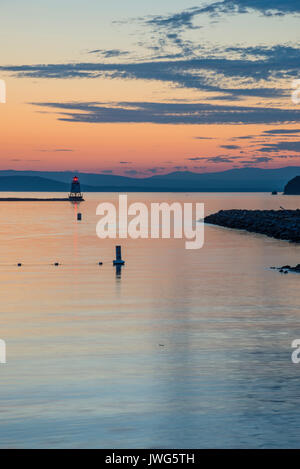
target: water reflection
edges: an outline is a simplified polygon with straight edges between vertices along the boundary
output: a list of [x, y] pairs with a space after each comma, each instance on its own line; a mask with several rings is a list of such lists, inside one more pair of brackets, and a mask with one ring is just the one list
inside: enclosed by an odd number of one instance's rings
[[122, 276], [122, 268], [125, 266], [119, 265], [115, 265], [114, 267], [115, 269], [116, 279], [119, 279], [120, 280]]
[[[121, 265], [112, 266], [116, 240], [99, 240], [96, 236], [96, 207], [102, 200], [115, 202], [115, 194], [89, 194], [84, 205], [84, 220], [78, 224], [75, 206], [63, 204], [2, 204], [2, 223], [0, 233], [0, 277], [1, 312], [0, 317], [1, 337], [8, 345], [8, 365], [0, 368], [1, 380], [0, 396], [3, 406], [0, 429], [0, 447], [170, 447], [177, 448], [212, 447], [296, 447], [300, 415], [299, 367], [290, 364], [291, 341], [300, 336], [299, 295], [299, 275], [282, 276], [267, 268], [274, 265], [294, 264], [300, 253], [300, 247], [260, 236], [210, 226], [206, 228], [204, 249], [186, 252], [183, 240], [121, 240], [122, 248], [126, 249], [126, 273]], [[290, 197], [281, 201], [268, 195], [130, 194], [130, 200], [173, 202], [182, 197], [182, 201], [205, 202], [207, 214], [223, 208], [276, 208], [280, 204], [293, 208], [297, 207], [299, 198]], [[21, 258], [26, 268], [18, 269], [15, 262]], [[55, 259], [61, 261], [59, 269], [52, 266]]]

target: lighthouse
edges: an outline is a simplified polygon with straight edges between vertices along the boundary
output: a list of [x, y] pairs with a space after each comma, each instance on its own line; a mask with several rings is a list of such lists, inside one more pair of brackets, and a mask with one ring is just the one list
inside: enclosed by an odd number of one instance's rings
[[81, 192], [80, 184], [79, 180], [77, 176], [74, 176], [71, 183], [71, 187], [69, 196], [69, 200], [72, 201], [83, 201], [83, 195]]

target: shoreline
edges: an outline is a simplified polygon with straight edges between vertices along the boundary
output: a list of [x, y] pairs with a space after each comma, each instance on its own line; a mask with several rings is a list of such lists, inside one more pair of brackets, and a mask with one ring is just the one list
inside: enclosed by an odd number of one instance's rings
[[[71, 202], [73, 201], [68, 198], [46, 198], [42, 199], [38, 198], [15, 198], [12, 197], [8, 198], [0, 198], [0, 202], [17, 202], [28, 201], [45, 202], [43, 201], [50, 202], [48, 201], [55, 202]], [[80, 202], [83, 201], [85, 200], [80, 200]]]
[[214, 214], [206, 216], [204, 220], [206, 223], [233, 229], [246, 230], [247, 232], [261, 234], [277, 239], [288, 241], [296, 243], [300, 243], [300, 210], [241, 210], [236, 209], [232, 210], [222, 210]]

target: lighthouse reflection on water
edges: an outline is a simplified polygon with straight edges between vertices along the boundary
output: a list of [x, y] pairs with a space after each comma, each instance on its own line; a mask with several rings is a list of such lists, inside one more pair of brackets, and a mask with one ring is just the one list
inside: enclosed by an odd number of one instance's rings
[[[78, 221], [81, 220], [81, 214], [78, 213], [78, 204], [84, 201], [83, 195], [78, 177], [74, 176], [71, 183], [71, 187], [70, 192], [68, 198], [74, 205], [75, 217]], [[113, 263], [116, 271], [116, 279], [121, 279], [122, 272], [122, 268], [125, 263], [121, 257], [121, 247], [117, 245], [116, 250], [116, 259]], [[77, 259], [78, 256], [78, 235], [77, 230], [74, 234], [74, 254]]]

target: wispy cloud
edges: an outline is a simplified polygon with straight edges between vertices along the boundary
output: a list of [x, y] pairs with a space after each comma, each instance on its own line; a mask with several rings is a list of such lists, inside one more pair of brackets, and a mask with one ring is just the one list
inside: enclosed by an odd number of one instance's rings
[[296, 134], [300, 133], [300, 129], [273, 129], [265, 131], [264, 130], [263, 134], [268, 135], [290, 135], [294, 136], [294, 134]]
[[271, 152], [275, 153], [286, 152], [291, 152], [300, 153], [300, 141], [283, 141], [279, 142], [268, 144], [260, 148], [259, 149], [260, 152], [266, 152], [270, 153]]
[[250, 160], [242, 160], [243, 164], [249, 164], [251, 165], [259, 163], [270, 163], [268, 162], [273, 161], [273, 158], [269, 157], [255, 157]]
[[202, 7], [195, 7], [183, 10], [174, 14], [166, 15], [158, 15], [145, 18], [146, 24], [159, 28], [178, 29], [194, 29], [200, 26], [194, 25], [194, 19], [201, 15], [206, 15], [220, 19], [220, 16], [226, 14], [244, 14], [250, 11], [256, 11], [266, 16], [283, 16], [289, 14], [293, 14], [300, 13], [300, 5], [298, 0], [273, 0], [271, 3], [270, 0], [225, 0], [221, 1], [217, 1]]
[[209, 157], [197, 157], [187, 158], [187, 160], [197, 162], [202, 162], [219, 163], [231, 163], [237, 160], [241, 159], [241, 157], [237, 156], [233, 156], [217, 155], [219, 156]]
[[40, 149], [36, 151], [41, 152], [49, 152], [53, 153], [60, 152], [71, 152], [75, 151], [73, 149], [63, 148], [57, 148], [55, 149]]
[[213, 138], [209, 137], [205, 137], [198, 136], [194, 137], [194, 139], [201, 140], [213, 140]]
[[287, 96], [290, 92], [288, 80], [296, 77], [300, 73], [299, 48], [283, 45], [271, 47], [241, 48], [234, 48], [240, 56], [235, 58], [203, 55], [203, 57], [175, 60], [154, 60], [150, 61], [118, 63], [72, 63], [39, 65], [1, 66], [0, 71], [11, 73], [20, 78], [40, 78], [55, 79], [94, 78], [148, 80], [168, 83], [183, 88], [199, 90], [214, 94], [212, 98], [217, 99], [245, 97], [276, 98]]
[[220, 156], [217, 156], [213, 157], [205, 158], [205, 161], [208, 162], [216, 164], [221, 163], [232, 163], [237, 158], [231, 157]]
[[177, 171], [188, 170], [189, 168], [188, 166], [184, 165], [177, 165], [179, 166], [174, 166], [173, 169], [175, 169]]
[[49, 102], [31, 103], [39, 107], [43, 107], [60, 110], [60, 115], [59, 120], [72, 122], [93, 123], [146, 123], [169, 124], [260, 124], [295, 122], [300, 122], [300, 109], [288, 109], [240, 106], [236, 106], [214, 105], [206, 103], [173, 103], [151, 102], [124, 102], [107, 104], [103, 103], [97, 103], [73, 102], [69, 103]]
[[231, 150], [234, 150], [242, 148], [238, 145], [221, 145], [220, 148]]
[[154, 168], [149, 168], [145, 171], [150, 173], [152, 174], [156, 174], [160, 172], [165, 170], [165, 167], [152, 167]]
[[117, 49], [96, 49], [88, 51], [89, 54], [95, 54], [101, 56], [105, 58], [114, 58], [128, 55], [129, 53], [129, 51], [125, 51]]
[[[153, 37], [158, 39], [148, 46], [152, 51], [151, 59], [134, 59], [128, 50], [96, 48], [87, 52], [100, 57], [99, 62], [61, 63], [30, 65], [9, 65], [0, 67], [0, 72], [7, 72], [19, 78], [72, 79], [95, 79], [99, 78], [133, 80], [147, 80], [205, 93], [202, 103], [154, 102], [126, 102], [112, 103], [90, 102], [52, 102], [32, 103], [36, 106], [48, 108], [59, 112], [59, 119], [64, 121], [90, 123], [128, 123], [185, 124], [283, 124], [300, 122], [300, 109], [289, 109], [279, 106], [290, 93], [290, 80], [300, 75], [299, 46], [288, 44], [249, 47], [237, 45], [229, 47], [196, 45], [182, 35], [184, 30], [198, 28], [194, 20], [204, 14], [219, 19], [225, 14], [243, 14], [254, 10], [267, 17], [300, 13], [300, 0], [273, 0], [224, 0], [211, 2], [201, 6], [197, 6], [169, 15], [157, 15], [142, 19], [143, 24], [154, 28]], [[286, 135], [296, 135], [296, 131], [287, 131], [276, 129], [264, 132], [263, 137]], [[285, 148], [275, 147], [281, 143], [263, 145], [263, 141], [261, 152], [271, 151], [278, 152]], [[249, 103], [249, 98], [259, 98], [259, 105], [232, 105], [244, 99]], [[238, 150], [240, 145], [221, 145], [225, 150]], [[166, 42], [176, 47], [175, 51], [163, 51]], [[256, 139], [256, 136], [243, 136], [236, 140]], [[74, 151], [70, 149], [57, 149], [52, 151]], [[199, 136], [194, 138], [204, 140], [210, 138]], [[126, 62], [121, 63], [119, 59], [124, 57]], [[109, 62], [103, 59], [116, 59]], [[130, 162], [119, 162], [124, 165]]]
[[27, 159], [21, 158], [23, 159], [16, 158], [12, 158], [14, 159], [10, 159], [10, 161], [15, 162], [38, 162], [42, 160], [36, 159]]
[[140, 171], [132, 169], [133, 170], [128, 170], [124, 171], [124, 174], [126, 174], [130, 176], [134, 176], [140, 174]]

